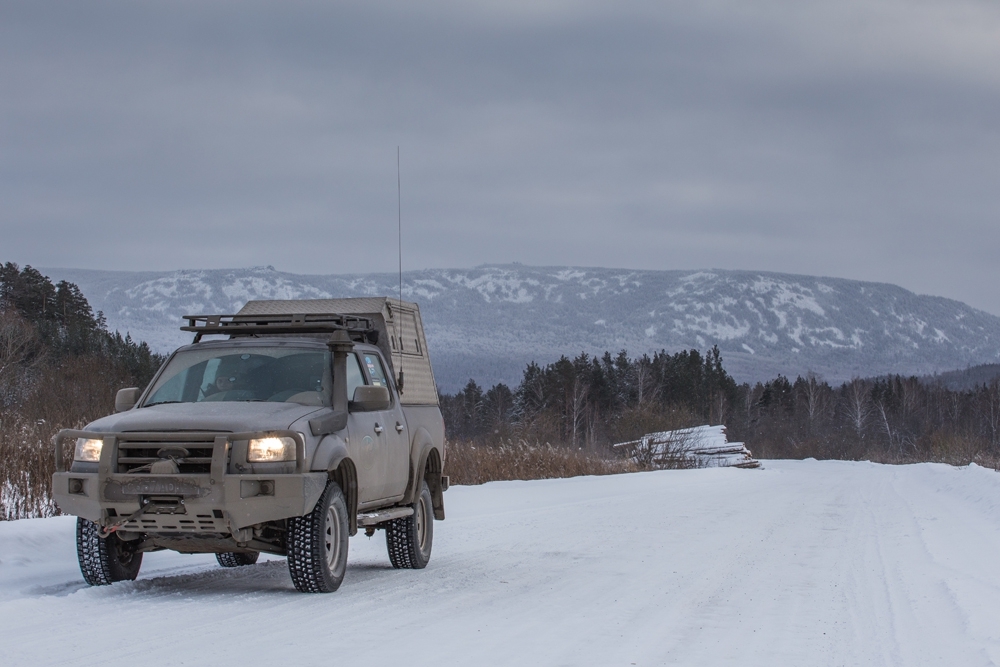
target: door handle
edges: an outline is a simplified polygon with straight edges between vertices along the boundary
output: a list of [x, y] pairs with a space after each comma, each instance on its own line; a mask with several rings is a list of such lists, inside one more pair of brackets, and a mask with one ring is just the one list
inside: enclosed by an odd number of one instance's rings
[[395, 427], [395, 429], [398, 433], [402, 433], [404, 428], [402, 424], [400, 422], [396, 422]]
[[384, 429], [377, 422], [374, 427], [374, 430], [376, 434], [382, 434]]

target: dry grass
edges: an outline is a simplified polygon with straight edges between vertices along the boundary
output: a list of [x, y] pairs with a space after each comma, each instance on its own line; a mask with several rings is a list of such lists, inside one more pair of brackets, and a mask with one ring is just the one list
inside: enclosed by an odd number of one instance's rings
[[0, 386], [0, 392], [5, 392], [7, 406], [0, 409], [0, 521], [56, 515], [58, 511], [50, 496], [51, 476], [55, 470], [54, 451], [50, 438], [62, 428], [80, 428], [91, 420], [113, 412], [115, 390], [128, 384], [131, 378], [114, 369], [104, 360], [92, 357], [81, 357], [63, 361], [57, 365], [45, 365], [38, 369], [27, 386], [17, 389]]
[[897, 465], [927, 462], [940, 463], [955, 466], [965, 466], [973, 463], [1000, 471], [1000, 456], [982, 436], [956, 433], [938, 430], [906, 446], [889, 447], [883, 444], [860, 441], [854, 438], [838, 438], [806, 440], [795, 442], [787, 440], [777, 441], [761, 438], [753, 442], [752, 448], [758, 458], [793, 459], [815, 458], [821, 460], [864, 460], [879, 463]]
[[54, 450], [49, 440], [56, 430], [45, 423], [25, 423], [22, 419], [8, 419], [0, 427], [0, 520], [9, 520], [53, 516], [59, 513], [50, 495], [52, 473], [55, 471]]
[[466, 442], [448, 442], [446, 470], [452, 484], [471, 485], [503, 480], [528, 480], [571, 477], [586, 475], [604, 475], [634, 472], [639, 469], [630, 460], [605, 458], [578, 450], [548, 445], [534, 445], [524, 441], [510, 441], [496, 445], [478, 445]]

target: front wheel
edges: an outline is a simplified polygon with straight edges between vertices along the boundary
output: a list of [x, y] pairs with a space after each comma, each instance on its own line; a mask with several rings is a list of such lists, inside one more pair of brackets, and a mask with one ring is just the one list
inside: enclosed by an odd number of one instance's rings
[[301, 592], [324, 593], [336, 591], [342, 583], [346, 570], [349, 534], [347, 505], [343, 492], [336, 483], [330, 482], [312, 512], [306, 516], [289, 519], [287, 537], [287, 555], [290, 574], [295, 588]]
[[78, 518], [76, 531], [78, 559], [81, 571], [86, 582], [92, 586], [110, 585], [115, 582], [136, 580], [141, 564], [143, 554], [135, 549], [139, 541], [122, 541], [115, 532], [107, 537], [100, 537], [100, 527], [95, 523], [83, 518]]
[[426, 481], [424, 481], [417, 502], [413, 505], [414, 513], [410, 516], [392, 520], [386, 527], [386, 541], [389, 558], [394, 568], [403, 569], [421, 569], [426, 567], [431, 555], [433, 536], [433, 509], [431, 493]]

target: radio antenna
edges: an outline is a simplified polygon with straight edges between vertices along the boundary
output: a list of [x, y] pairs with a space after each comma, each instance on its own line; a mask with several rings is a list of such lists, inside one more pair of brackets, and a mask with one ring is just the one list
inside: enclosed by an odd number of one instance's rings
[[403, 363], [403, 334], [402, 330], [403, 326], [403, 320], [401, 311], [402, 299], [402, 253], [401, 230], [401, 187], [400, 164], [400, 150], [397, 144], [397, 186], [398, 258], [399, 284], [399, 301], [397, 309], [399, 316], [398, 327], [397, 331], [400, 345], [399, 356], [400, 361], [397, 385], [399, 391], [402, 392], [404, 384]]

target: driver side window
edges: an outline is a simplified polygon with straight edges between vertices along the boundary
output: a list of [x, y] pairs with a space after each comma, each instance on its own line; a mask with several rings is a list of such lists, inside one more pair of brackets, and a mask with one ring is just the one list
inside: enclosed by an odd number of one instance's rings
[[360, 367], [358, 359], [355, 354], [351, 353], [347, 355], [347, 396], [348, 400], [353, 400], [354, 394], [357, 387], [365, 385], [365, 379]]

